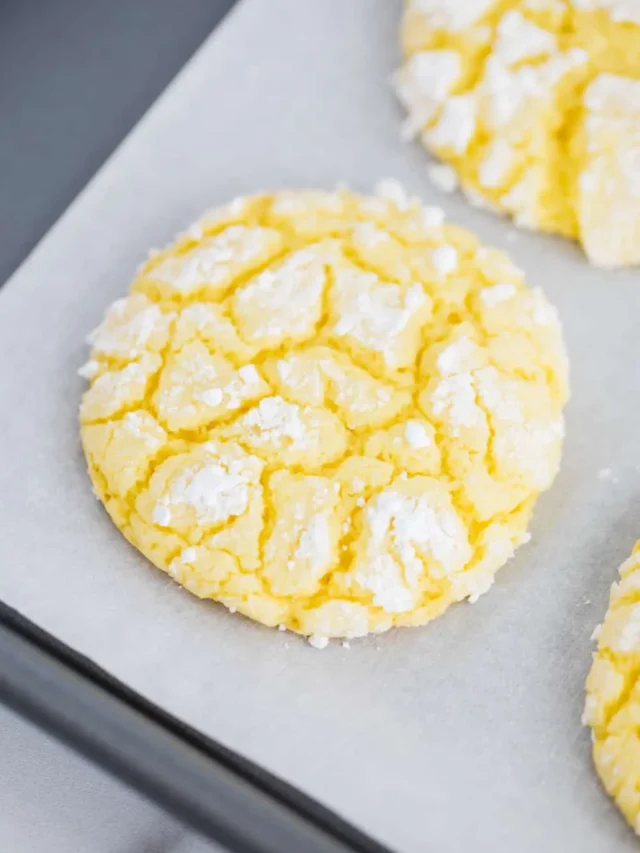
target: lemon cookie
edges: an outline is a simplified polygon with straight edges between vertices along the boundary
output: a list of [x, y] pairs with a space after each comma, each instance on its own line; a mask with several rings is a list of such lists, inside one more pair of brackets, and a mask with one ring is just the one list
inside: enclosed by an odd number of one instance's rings
[[430, 168], [434, 182], [447, 191], [459, 184], [472, 202], [511, 215], [519, 226], [556, 233], [579, 240], [592, 264], [607, 268], [640, 264], [640, 4], [631, 0], [406, 0], [402, 29], [404, 63], [394, 78], [396, 91], [409, 114], [404, 127], [407, 138], [418, 136], [425, 147], [443, 162]]
[[421, 625], [442, 612], [450, 603], [478, 597], [523, 540], [536, 495], [551, 485], [558, 466], [563, 432], [562, 407], [567, 395], [566, 362], [557, 315], [540, 291], [526, 288], [522, 273], [502, 253], [480, 246], [472, 234], [444, 222], [443, 212], [408, 197], [396, 182], [383, 182], [376, 198], [348, 192], [296, 191], [239, 199], [208, 214], [140, 268], [128, 296], [114, 303], [91, 338], [91, 359], [80, 371], [91, 382], [81, 403], [81, 435], [94, 487], [120, 531], [148, 558], [196, 596], [213, 599], [269, 626], [281, 625], [325, 643], [327, 637], [358, 636], [400, 625]]
[[636, 832], [640, 835], [640, 680], [640, 542], [638, 542], [630, 558], [621, 565], [619, 581], [612, 586], [608, 611], [603, 624], [593, 633], [598, 643], [586, 685], [587, 695], [583, 721], [593, 729], [593, 755], [596, 767], [607, 791], [614, 799]]

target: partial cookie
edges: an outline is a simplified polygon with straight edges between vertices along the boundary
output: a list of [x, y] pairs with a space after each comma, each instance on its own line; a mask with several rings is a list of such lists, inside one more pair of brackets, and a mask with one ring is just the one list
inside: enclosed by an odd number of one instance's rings
[[295, 191], [240, 199], [210, 213], [140, 268], [128, 296], [115, 302], [91, 337], [92, 355], [81, 372], [91, 381], [81, 404], [81, 435], [95, 489], [118, 527], [148, 558], [194, 594], [219, 601], [267, 625], [283, 625], [323, 644], [327, 637], [354, 637], [400, 625], [419, 625], [440, 614], [450, 603], [479, 596], [523, 540], [536, 495], [550, 486], [558, 467], [563, 433], [562, 407], [567, 397], [567, 364], [556, 313], [540, 291], [526, 288], [522, 273], [502, 253], [483, 247], [467, 232], [445, 223], [442, 211], [409, 198], [398, 184], [384, 181], [377, 198], [348, 192]]
[[404, 64], [395, 77], [395, 88], [409, 115], [404, 127], [407, 138], [417, 137], [444, 165], [431, 167], [434, 183], [451, 190], [459, 182], [472, 203], [509, 214], [519, 226], [556, 233], [579, 240], [593, 265], [609, 268], [640, 264], [640, 4], [631, 0], [406, 0], [402, 29]]
[[620, 566], [620, 580], [612, 586], [608, 611], [603, 624], [593, 633], [598, 643], [586, 685], [587, 695], [583, 721], [593, 729], [593, 755], [596, 767], [607, 791], [614, 799], [635, 831], [640, 835], [640, 549], [639, 540], [630, 558]]

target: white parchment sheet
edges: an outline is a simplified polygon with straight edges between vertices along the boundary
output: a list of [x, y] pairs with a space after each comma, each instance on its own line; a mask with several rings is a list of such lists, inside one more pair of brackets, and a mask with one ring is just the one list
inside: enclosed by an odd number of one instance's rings
[[[400, 110], [389, 90], [388, 76], [397, 60], [398, 3], [383, 0], [245, 0], [197, 55], [0, 293], [0, 597], [161, 706], [309, 792], [401, 852], [619, 853], [638, 850], [638, 843], [601, 790], [590, 760], [589, 733], [580, 726], [584, 682], [591, 656], [590, 633], [603, 616], [614, 572], [640, 533], [640, 272], [606, 274], [589, 268], [577, 248], [559, 240], [515, 231], [510, 224], [429, 187], [424, 152], [399, 141]], [[207, 207], [241, 193], [286, 185], [331, 187], [343, 179], [364, 191], [387, 175], [397, 177], [413, 192], [444, 206], [450, 218], [474, 229], [488, 242], [507, 249], [561, 309], [571, 356], [573, 397], [568, 410], [568, 435], [561, 474], [536, 511], [532, 540], [500, 574], [494, 588], [475, 605], [459, 605], [426, 628], [401, 631], [321, 652], [290, 636], [262, 628], [184, 593], [126, 544], [90, 492], [77, 435], [76, 413], [83, 383], [75, 374], [87, 352], [82, 340], [114, 298], [125, 293], [134, 269], [149, 247], [161, 244]]]

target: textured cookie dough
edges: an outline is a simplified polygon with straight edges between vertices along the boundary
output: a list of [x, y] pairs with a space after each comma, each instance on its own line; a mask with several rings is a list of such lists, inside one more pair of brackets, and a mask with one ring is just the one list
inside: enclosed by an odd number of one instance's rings
[[620, 568], [620, 580], [612, 586], [609, 607], [604, 622], [593, 634], [598, 643], [586, 685], [587, 695], [583, 721], [593, 729], [593, 754], [596, 767], [607, 791], [614, 799], [635, 831], [640, 835], [640, 576], [640, 541], [631, 556]]
[[540, 291], [526, 288], [522, 274], [502, 253], [481, 246], [471, 234], [445, 222], [442, 211], [408, 198], [398, 183], [387, 181], [373, 198], [343, 190], [286, 192], [239, 199], [208, 214], [139, 269], [128, 296], [114, 303], [91, 338], [91, 359], [80, 371], [91, 382], [81, 404], [81, 435], [94, 487], [120, 531], [149, 559], [195, 595], [213, 599], [269, 626], [283, 625], [324, 645], [327, 637], [354, 637], [400, 625], [422, 625], [452, 603], [481, 595], [525, 536], [536, 495], [551, 485], [558, 466], [563, 433], [562, 406], [567, 396], [566, 362], [557, 315]]
[[402, 29], [403, 66], [395, 76], [395, 88], [409, 115], [404, 127], [407, 138], [418, 136], [425, 147], [444, 163], [430, 168], [434, 182], [444, 190], [453, 190], [458, 182], [473, 203], [510, 214], [519, 226], [560, 234], [580, 241], [593, 265], [610, 268], [640, 264], [640, 2], [631, 0], [406, 0]]

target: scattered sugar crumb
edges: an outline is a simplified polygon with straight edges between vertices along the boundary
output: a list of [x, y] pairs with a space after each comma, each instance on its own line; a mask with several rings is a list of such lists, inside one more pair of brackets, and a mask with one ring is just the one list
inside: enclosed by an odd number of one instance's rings
[[457, 188], [459, 183], [456, 171], [452, 166], [442, 163], [432, 163], [427, 168], [428, 176], [431, 182], [440, 190], [446, 193], [454, 192]]
[[77, 374], [81, 377], [87, 379], [91, 379], [96, 376], [100, 369], [100, 365], [98, 361], [94, 360], [89, 360], [78, 369]]
[[381, 198], [394, 204], [399, 211], [403, 211], [407, 210], [410, 204], [410, 199], [404, 187], [398, 180], [391, 178], [386, 178], [381, 180], [375, 185], [374, 194]]
[[441, 208], [433, 206], [424, 206], [422, 209], [422, 222], [425, 228], [429, 228], [442, 226], [445, 220], [445, 213]]

